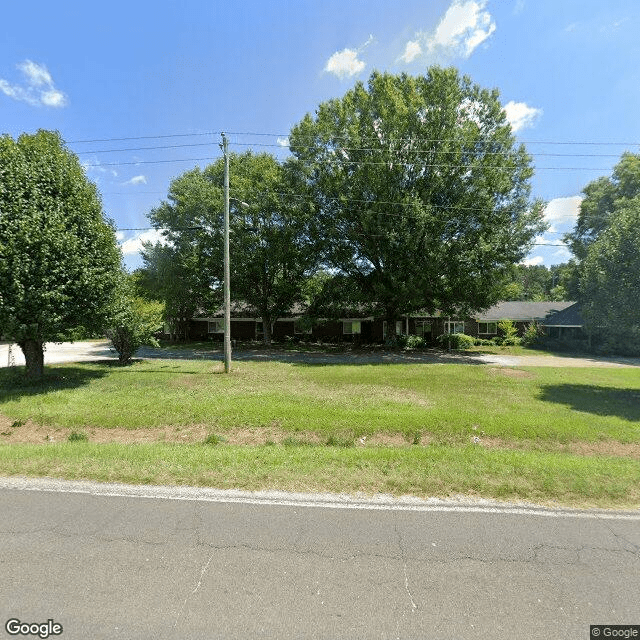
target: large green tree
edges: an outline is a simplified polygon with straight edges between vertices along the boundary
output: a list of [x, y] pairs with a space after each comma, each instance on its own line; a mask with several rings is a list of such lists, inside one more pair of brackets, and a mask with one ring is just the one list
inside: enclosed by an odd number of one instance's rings
[[[309, 224], [312, 207], [304, 198], [300, 198], [301, 178], [295, 165], [281, 164], [272, 155], [247, 153], [229, 154], [230, 176], [230, 248], [231, 292], [234, 303], [241, 303], [263, 318], [265, 342], [270, 342], [273, 323], [296, 303], [305, 299], [305, 285], [318, 260], [309, 235]], [[189, 244], [197, 256], [198, 268], [207, 281], [202, 284], [219, 299], [223, 274], [223, 210], [224, 162], [222, 158], [203, 170], [195, 169], [184, 174], [171, 183], [168, 201], [151, 211], [149, 218], [155, 226], [167, 228], [167, 239], [177, 247]]]
[[565, 240], [569, 242], [571, 250], [580, 262], [586, 258], [590, 246], [609, 225], [613, 214], [628, 202], [640, 195], [640, 154], [625, 152], [615, 167], [610, 177], [601, 177], [589, 183], [583, 190], [584, 197], [581, 203], [578, 218], [573, 232], [565, 236]]
[[184, 232], [176, 232], [172, 234], [175, 242], [167, 245], [161, 242], [145, 244], [142, 251], [144, 266], [136, 275], [137, 281], [137, 288], [147, 299], [163, 301], [163, 317], [167, 325], [172, 339], [184, 340], [188, 338], [189, 321], [199, 309], [209, 308], [221, 300], [221, 296], [216, 295], [216, 279], [209, 277], [208, 269], [203, 267], [208, 260], [202, 257], [202, 248], [195, 233], [200, 230], [185, 229]]
[[640, 254], [640, 195], [620, 201], [607, 226], [590, 246], [584, 261], [581, 283], [582, 310], [586, 325], [591, 330], [604, 329], [606, 341], [613, 349], [630, 353], [640, 353]]
[[542, 203], [530, 201], [531, 161], [523, 146], [517, 146], [496, 92], [483, 89], [453, 69], [435, 68], [418, 77], [373, 72], [367, 86], [359, 82], [341, 98], [321, 103], [313, 116], [309, 114], [291, 130], [290, 145], [317, 206], [318, 229], [322, 234], [325, 266], [352, 280], [379, 315], [392, 322], [401, 314], [421, 309], [463, 313], [489, 306], [499, 297], [499, 276], [526, 255], [535, 237], [544, 229]]
[[100, 198], [95, 185], [88, 180], [77, 157], [65, 148], [59, 134], [42, 130], [33, 135], [23, 134], [16, 140], [7, 135], [0, 137], [0, 333], [18, 343], [25, 355], [27, 376], [38, 377], [43, 373], [43, 347], [45, 342], [65, 339], [71, 330], [81, 327], [96, 331], [102, 327], [109, 311], [121, 266], [121, 255], [117, 245], [114, 228], [104, 217]]

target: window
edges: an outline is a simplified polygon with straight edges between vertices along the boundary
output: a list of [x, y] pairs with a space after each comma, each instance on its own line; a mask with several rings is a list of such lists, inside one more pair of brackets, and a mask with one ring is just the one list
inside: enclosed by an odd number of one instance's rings
[[217, 319], [208, 321], [208, 333], [224, 333], [224, 319]]
[[464, 321], [448, 321], [447, 326], [448, 324], [448, 334], [464, 333]]
[[478, 334], [497, 334], [497, 322], [478, 322]]
[[347, 335], [360, 334], [361, 332], [361, 321], [343, 321], [343, 334]]
[[430, 321], [416, 321], [416, 335], [423, 337], [430, 337], [432, 332], [432, 326]]
[[297, 320], [294, 320], [294, 334], [312, 334], [312, 327], [307, 325], [307, 324]]

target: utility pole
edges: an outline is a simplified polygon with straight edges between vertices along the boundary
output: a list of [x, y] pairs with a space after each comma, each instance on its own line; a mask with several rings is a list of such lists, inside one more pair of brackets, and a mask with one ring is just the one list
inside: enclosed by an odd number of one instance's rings
[[229, 187], [229, 166], [228, 145], [226, 135], [222, 133], [222, 144], [224, 156], [224, 247], [224, 369], [225, 373], [229, 373], [231, 369], [231, 341], [230, 337], [231, 321], [230, 282], [230, 263], [229, 240], [229, 220], [230, 210]]

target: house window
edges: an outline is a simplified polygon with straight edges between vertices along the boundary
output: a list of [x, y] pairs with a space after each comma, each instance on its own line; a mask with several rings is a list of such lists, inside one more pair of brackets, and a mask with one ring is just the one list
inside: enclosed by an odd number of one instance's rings
[[423, 337], [430, 337], [432, 332], [432, 325], [430, 321], [416, 321], [415, 326], [416, 324], [416, 335]]
[[312, 327], [307, 325], [307, 324], [297, 320], [294, 320], [294, 334], [298, 335], [303, 334], [312, 334]]
[[224, 333], [224, 319], [217, 319], [208, 321], [208, 333]]
[[478, 334], [497, 334], [497, 322], [478, 322]]
[[361, 334], [361, 321], [343, 321], [343, 334], [348, 335]]
[[448, 324], [448, 329], [447, 333], [451, 334], [460, 333], [464, 333], [464, 321], [448, 321], [447, 326]]

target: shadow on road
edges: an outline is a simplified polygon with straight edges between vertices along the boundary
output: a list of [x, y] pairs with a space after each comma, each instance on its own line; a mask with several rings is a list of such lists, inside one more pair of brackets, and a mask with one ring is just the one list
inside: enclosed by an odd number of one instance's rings
[[565, 405], [577, 411], [587, 412], [603, 416], [617, 416], [631, 422], [640, 422], [640, 389], [621, 389], [594, 385], [574, 384], [559, 384], [557, 385], [543, 385], [539, 396], [541, 400]]

